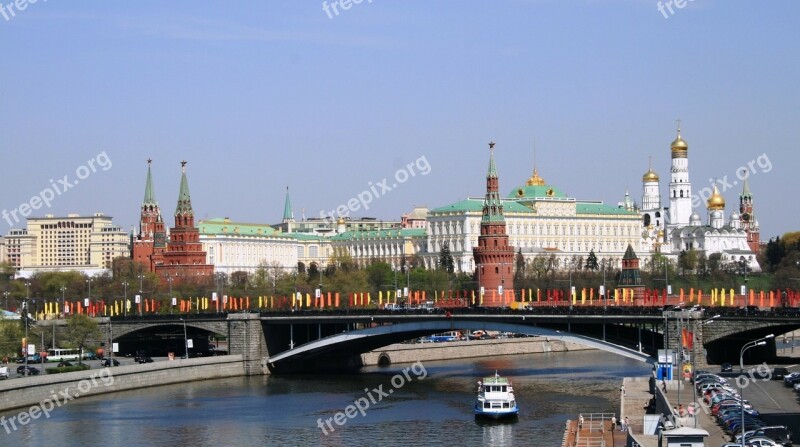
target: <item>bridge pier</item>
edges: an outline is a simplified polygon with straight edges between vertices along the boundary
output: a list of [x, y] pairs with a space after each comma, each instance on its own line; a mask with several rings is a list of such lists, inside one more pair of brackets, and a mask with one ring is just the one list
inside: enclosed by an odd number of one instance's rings
[[228, 344], [229, 354], [237, 355], [242, 355], [243, 361], [244, 375], [260, 375], [269, 374], [266, 361], [269, 356], [260, 314], [256, 313], [237, 313], [228, 315]]

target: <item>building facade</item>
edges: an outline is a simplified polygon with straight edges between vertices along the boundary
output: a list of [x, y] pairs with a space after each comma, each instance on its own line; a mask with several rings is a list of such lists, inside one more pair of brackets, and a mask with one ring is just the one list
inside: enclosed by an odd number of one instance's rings
[[269, 225], [235, 222], [226, 218], [205, 220], [198, 222], [200, 241], [202, 245], [202, 250], [207, 253], [206, 263], [214, 266], [215, 272], [230, 274], [237, 271], [254, 272], [261, 268], [277, 269], [286, 272], [293, 272], [297, 270], [298, 262], [297, 239], [279, 232]]
[[111, 269], [115, 258], [130, 256], [130, 237], [121, 227], [114, 224], [112, 218], [101, 213], [96, 213], [92, 216], [81, 216], [73, 213], [63, 217], [48, 215], [42, 218], [28, 218], [26, 229], [13, 229], [5, 236], [6, 258], [14, 267], [20, 276], [29, 276], [36, 272], [77, 270], [92, 275]]
[[[577, 200], [563, 193], [557, 186], [547, 183], [539, 174], [538, 170], [534, 169], [533, 175], [522, 185], [513, 189], [507, 196], [500, 199], [510, 245], [523, 254], [526, 263], [530, 264], [540, 257], [551, 259], [555, 268], [559, 270], [582, 269], [586, 257], [593, 249], [602, 267], [619, 268], [628, 244], [638, 246], [642, 238], [640, 215], [637, 211], [623, 206], [611, 206], [598, 201]], [[451, 204], [431, 210], [428, 216], [428, 242], [424, 257], [426, 267], [435, 269], [440, 249], [447, 243], [454, 259], [456, 271], [475, 272], [473, 248], [477, 246], [483, 214], [483, 198], [468, 198]]]

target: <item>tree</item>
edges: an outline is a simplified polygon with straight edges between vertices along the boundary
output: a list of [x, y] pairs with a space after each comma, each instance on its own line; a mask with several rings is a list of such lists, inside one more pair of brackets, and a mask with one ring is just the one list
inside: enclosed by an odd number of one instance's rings
[[439, 255], [439, 267], [445, 270], [451, 274], [454, 272], [454, 261], [449, 248], [449, 243], [445, 242], [442, 246]]
[[589, 254], [586, 260], [585, 269], [593, 271], [598, 270], [599, 266], [596, 254], [595, 254], [593, 249], [592, 249]]
[[69, 318], [67, 326], [66, 339], [72, 345], [81, 350], [81, 355], [88, 341], [101, 339], [103, 335], [99, 329], [96, 321], [89, 317], [83, 314], [76, 314]]
[[390, 284], [394, 287], [396, 276], [393, 271], [391, 266], [388, 263], [380, 261], [382, 262], [374, 262], [365, 269], [368, 282], [374, 292], [385, 288]]
[[515, 268], [516, 270], [514, 275], [515, 281], [525, 277], [525, 272], [526, 268], [524, 256], [521, 252], [521, 248], [519, 248], [515, 260]]
[[697, 266], [698, 258], [697, 252], [693, 249], [687, 250], [682, 250], [678, 257], [678, 265], [681, 270], [683, 275], [693, 272]]

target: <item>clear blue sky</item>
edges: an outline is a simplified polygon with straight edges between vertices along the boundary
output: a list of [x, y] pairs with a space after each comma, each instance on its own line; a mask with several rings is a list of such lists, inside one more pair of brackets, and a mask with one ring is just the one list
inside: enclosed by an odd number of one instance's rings
[[[273, 224], [281, 219], [286, 185], [290, 187], [296, 219], [337, 207], [387, 177], [391, 186], [396, 170], [423, 157], [431, 169], [429, 175], [418, 174], [372, 202], [370, 210], [353, 215], [395, 219], [417, 205], [436, 207], [483, 193], [489, 141], [494, 139], [502, 192], [522, 184], [532, 171], [534, 140], [540, 175], [575, 198], [618, 203], [628, 188], [638, 203], [649, 156], [661, 178], [665, 203], [675, 119], [683, 119], [683, 134], [690, 146], [690, 175], [696, 192], [714, 178], [735, 179], [737, 169], [762, 156], [750, 183], [764, 239], [799, 228], [797, 169], [800, 164], [797, 130], [800, 108], [800, 1], [694, 0], [665, 18], [652, 0], [364, 1], [329, 17], [319, 1], [152, 1], [120, 2], [40, 0], [7, 20], [0, 14], [0, 98], [1, 134], [0, 209], [12, 211], [66, 174], [72, 182], [78, 168], [104, 151], [113, 166], [90, 175], [32, 215], [105, 212], [126, 228], [136, 224], [144, 190], [147, 157], [154, 159], [155, 193], [170, 227], [180, 181], [180, 160], [186, 159], [196, 218], [221, 217]], [[725, 192], [727, 216], [738, 203], [740, 184]], [[0, 220], [3, 235], [10, 227]]]

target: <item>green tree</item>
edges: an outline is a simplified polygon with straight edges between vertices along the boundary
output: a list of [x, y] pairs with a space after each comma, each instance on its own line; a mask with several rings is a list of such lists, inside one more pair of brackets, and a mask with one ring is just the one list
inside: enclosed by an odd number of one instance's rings
[[454, 271], [454, 261], [449, 248], [449, 243], [445, 242], [442, 246], [439, 255], [439, 267], [447, 272], [447, 273], [452, 274]]
[[589, 254], [586, 260], [585, 267], [585, 269], [593, 271], [593, 272], [599, 268], [599, 266], [596, 254], [595, 254], [593, 249], [592, 249]]
[[698, 257], [697, 252], [693, 249], [687, 250], [682, 250], [678, 257], [678, 267], [680, 268], [683, 275], [694, 272], [697, 266]]
[[394, 289], [395, 280], [396, 276], [390, 264], [382, 261], [371, 263], [365, 270], [367, 277], [367, 279], [372, 291], [376, 291], [386, 289], [386, 286], [391, 284]]
[[102, 339], [103, 335], [99, 329], [98, 324], [95, 320], [83, 314], [77, 314], [69, 318], [65, 338], [67, 342], [82, 352], [89, 342]]
[[516, 254], [515, 259], [515, 271], [514, 275], [515, 281], [517, 281], [525, 277], [526, 270], [526, 266], [524, 257], [521, 251], [521, 247]]

